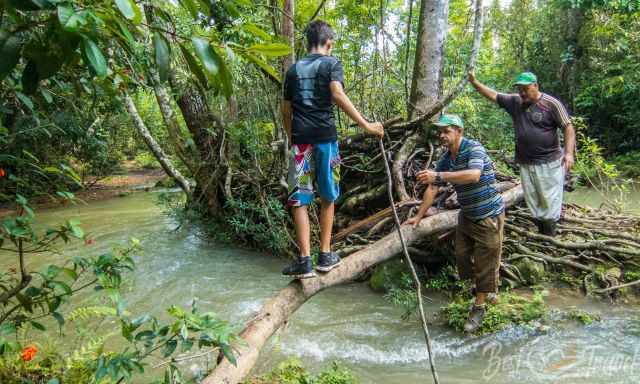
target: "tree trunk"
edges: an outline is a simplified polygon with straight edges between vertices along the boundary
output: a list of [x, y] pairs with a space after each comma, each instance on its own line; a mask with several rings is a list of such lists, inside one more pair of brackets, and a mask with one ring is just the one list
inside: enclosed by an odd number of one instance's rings
[[[206, 205], [208, 214], [212, 217], [220, 217], [226, 198], [224, 185], [228, 168], [226, 152], [225, 127], [217, 116], [210, 111], [205, 95], [195, 86], [188, 84], [176, 98], [176, 102], [181, 112], [192, 137], [198, 153], [198, 158], [195, 167], [194, 177], [196, 181], [196, 187], [194, 188], [193, 199], [194, 203], [201, 203]], [[172, 87], [177, 88], [176, 82], [173, 78]]]
[[[260, 350], [271, 336], [289, 320], [290, 316], [312, 296], [324, 289], [351, 281], [367, 269], [400, 253], [402, 248], [397, 232], [394, 231], [368, 247], [356, 252], [345, 258], [339, 266], [331, 272], [312, 279], [292, 281], [268, 301], [240, 334], [244, 344], [238, 345], [239, 354], [236, 365], [230, 363], [227, 359], [223, 359], [202, 384], [234, 384], [239, 382], [248, 375], [257, 360]], [[408, 246], [423, 237], [454, 228], [457, 224], [459, 210], [442, 211], [423, 220], [415, 230], [410, 226], [403, 226], [402, 231]], [[510, 206], [522, 200], [523, 194], [521, 185], [502, 193], [506, 205]]]
[[[449, 0], [422, 0], [419, 17], [419, 23], [410, 102], [409, 111], [409, 117], [412, 119], [423, 113], [427, 108], [438, 100], [442, 92], [442, 71], [444, 56], [444, 47], [448, 26], [448, 20]], [[420, 137], [417, 131], [407, 138], [396, 154], [393, 164], [394, 185], [399, 199], [402, 201], [411, 199], [405, 187], [403, 171], [407, 159], [415, 149]]]
[[[291, 50], [290, 54], [283, 57], [282, 62], [282, 84], [284, 87], [284, 81], [289, 67], [295, 63], [295, 27], [294, 23], [295, 7], [295, 0], [284, 0], [283, 7], [282, 30], [282, 35], [289, 45]], [[283, 143], [282, 152], [282, 163], [280, 179], [282, 185], [287, 185], [286, 175], [289, 167], [289, 142], [288, 137], [284, 129], [284, 125], [276, 125], [275, 129], [279, 129], [279, 136]]]
[[127, 110], [133, 121], [135, 128], [142, 137], [150, 151], [151, 151], [166, 173], [175, 180], [182, 190], [190, 197], [192, 193], [189, 183], [182, 175], [177, 168], [175, 168], [171, 161], [160, 146], [152, 136], [139, 114], [133, 101], [129, 95], [125, 93], [124, 97]]
[[580, 34], [584, 19], [584, 10], [579, 7], [572, 7], [564, 11], [566, 18], [566, 22], [562, 24], [563, 43], [565, 51], [569, 56], [569, 60], [565, 62], [560, 63], [560, 76], [563, 92], [566, 98], [565, 100], [569, 105], [571, 109], [575, 111], [575, 99], [577, 94], [578, 78], [583, 50], [580, 44]]
[[157, 74], [153, 74], [153, 86], [155, 95], [171, 142], [175, 148], [176, 154], [193, 175], [195, 172], [195, 166], [192, 158], [193, 154], [188, 152], [180, 127], [171, 103], [171, 97], [167, 91], [166, 87], [161, 83], [157, 77]]
[[295, 4], [295, 0], [284, 0], [283, 6], [282, 33], [283, 36], [291, 48], [291, 53], [283, 57], [283, 70], [286, 72], [290, 65], [292, 65], [295, 61], [295, 29], [294, 20]]

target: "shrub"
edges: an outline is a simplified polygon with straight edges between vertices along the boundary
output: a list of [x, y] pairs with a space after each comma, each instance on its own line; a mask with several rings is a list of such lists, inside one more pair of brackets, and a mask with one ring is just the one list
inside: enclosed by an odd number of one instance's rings
[[134, 160], [137, 166], [147, 169], [155, 169], [160, 168], [160, 165], [154, 156], [150, 153], [145, 151], [140, 153], [136, 155]]
[[[498, 301], [496, 305], [488, 305], [486, 315], [482, 326], [478, 332], [480, 334], [493, 333], [511, 325], [525, 324], [533, 320], [544, 318], [547, 312], [541, 292], [537, 292], [531, 297], [525, 297], [512, 293], [503, 293], [498, 296]], [[464, 324], [468, 316], [468, 311], [474, 300], [467, 295], [462, 294], [455, 297], [453, 301], [440, 311], [449, 326], [458, 331], [462, 332], [464, 328]]]
[[332, 363], [332, 366], [315, 377], [311, 376], [303, 367], [301, 362], [293, 357], [279, 364], [277, 368], [271, 372], [265, 375], [245, 381], [244, 384], [357, 384], [357, 381], [349, 370], [341, 367], [336, 363]]

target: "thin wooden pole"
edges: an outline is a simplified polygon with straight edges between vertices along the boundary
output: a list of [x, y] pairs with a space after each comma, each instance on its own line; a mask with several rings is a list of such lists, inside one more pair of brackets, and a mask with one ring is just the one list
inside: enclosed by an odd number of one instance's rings
[[393, 196], [393, 180], [390, 168], [387, 161], [389, 161], [382, 138], [379, 141], [381, 152], [384, 158], [385, 169], [387, 174], [388, 188], [388, 194], [397, 230], [403, 250], [406, 261], [410, 268], [412, 276], [416, 286], [416, 293], [420, 316], [428, 353], [429, 361], [431, 370], [435, 384], [439, 384], [439, 381], [435, 366], [431, 344], [431, 340], [427, 323], [424, 311], [421, 289], [421, 285], [414, 266], [410, 257], [403, 233], [402, 234], [401, 225], [397, 212]]

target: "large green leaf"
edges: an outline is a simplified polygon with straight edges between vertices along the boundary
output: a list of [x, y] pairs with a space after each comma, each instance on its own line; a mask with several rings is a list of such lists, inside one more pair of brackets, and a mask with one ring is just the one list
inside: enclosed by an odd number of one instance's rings
[[20, 57], [20, 39], [16, 36], [0, 29], [0, 80], [4, 79], [16, 66]]
[[242, 27], [245, 31], [263, 40], [267, 41], [271, 40], [271, 35], [258, 26], [252, 23], [247, 23], [242, 26]]
[[196, 53], [200, 59], [204, 67], [211, 76], [217, 76], [220, 69], [220, 58], [207, 40], [197, 37], [192, 37], [192, 42], [194, 46]]
[[102, 78], [106, 77], [107, 73], [107, 63], [105, 58], [100, 49], [95, 42], [91, 39], [85, 36], [83, 39], [82, 46], [84, 55], [88, 62], [87, 64], [90, 66], [98, 77]]
[[291, 49], [288, 45], [281, 43], [271, 43], [269, 44], [257, 44], [250, 47], [249, 48], [250, 51], [261, 54], [271, 57], [277, 57], [284, 56], [291, 53]]
[[82, 26], [86, 25], [88, 21], [86, 17], [87, 13], [85, 12], [75, 12], [71, 5], [64, 4], [57, 7], [58, 20], [63, 29], [69, 32], [77, 32]]
[[165, 82], [168, 78], [170, 67], [170, 50], [169, 45], [165, 38], [157, 33], [153, 35], [153, 40], [155, 52], [155, 61], [158, 68], [159, 77], [161, 82]]
[[232, 80], [231, 75], [227, 68], [225, 63], [220, 54], [205, 40], [197, 37], [193, 37], [192, 40], [197, 54], [210, 76], [209, 76], [211, 80], [216, 80], [221, 88], [225, 97], [229, 98], [232, 93]]
[[208, 88], [206, 75], [204, 73], [201, 66], [198, 63], [195, 58], [188, 49], [187, 47], [180, 43], [180, 49], [186, 61], [191, 72], [193, 73], [204, 88]]
[[115, 0], [117, 6], [120, 11], [125, 17], [133, 22], [133, 23], [138, 24], [141, 22], [142, 18], [141, 10], [135, 2], [134, 0]]
[[28, 108], [33, 112], [34, 106], [33, 102], [30, 97], [21, 92], [16, 92], [16, 97]]
[[128, 44], [133, 44], [135, 41], [133, 36], [126, 25], [121, 21], [120, 20], [116, 20], [117, 25], [125, 39]]

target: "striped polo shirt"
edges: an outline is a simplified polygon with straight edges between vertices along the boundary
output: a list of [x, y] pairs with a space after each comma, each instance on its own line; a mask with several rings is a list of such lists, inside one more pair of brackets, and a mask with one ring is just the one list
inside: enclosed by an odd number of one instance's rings
[[457, 198], [465, 217], [475, 221], [498, 215], [504, 211], [504, 203], [502, 198], [495, 186], [496, 182], [494, 166], [485, 149], [479, 142], [472, 140], [463, 137], [460, 146], [459, 151], [455, 159], [452, 159], [449, 150], [444, 154], [437, 163], [436, 168], [436, 172], [453, 172], [472, 169], [477, 169], [481, 170], [481, 175], [479, 181], [475, 183], [465, 184], [453, 184], [457, 194]]

